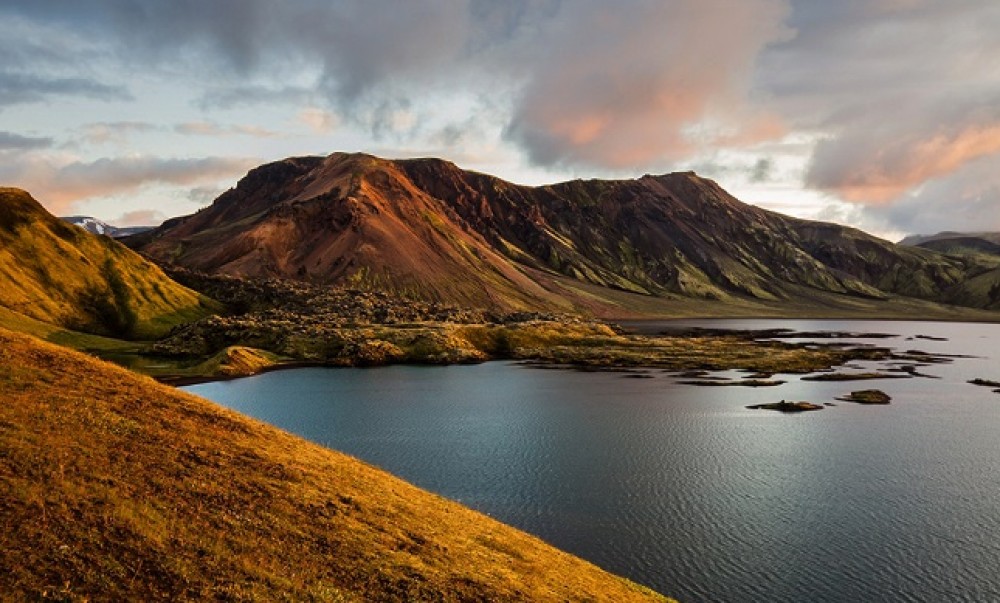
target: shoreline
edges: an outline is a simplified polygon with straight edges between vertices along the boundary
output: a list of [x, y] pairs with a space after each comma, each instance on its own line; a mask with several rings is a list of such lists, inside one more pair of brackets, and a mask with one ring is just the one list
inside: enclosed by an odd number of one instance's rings
[[195, 376], [175, 375], [149, 376], [154, 380], [162, 384], [174, 387], [181, 387], [206, 383], [227, 381], [256, 376], [269, 372], [302, 368], [339, 368], [329, 363], [313, 361], [288, 361], [264, 367], [257, 371], [247, 374], [242, 374], [207, 376]]

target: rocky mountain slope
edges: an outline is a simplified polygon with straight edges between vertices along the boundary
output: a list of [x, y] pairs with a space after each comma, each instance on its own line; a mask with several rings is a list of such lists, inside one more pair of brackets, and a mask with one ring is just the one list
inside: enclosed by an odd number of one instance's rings
[[0, 485], [0, 594], [8, 600], [109, 601], [252, 600], [269, 601], [665, 601], [662, 597], [483, 515], [419, 489], [359, 461], [90, 357], [0, 329]]
[[[467, 171], [439, 159], [385, 160], [367, 155], [335, 153], [329, 156], [292, 158], [258, 167], [207, 208], [191, 216], [168, 221], [158, 229], [129, 239], [130, 244], [160, 261], [214, 273], [291, 278], [312, 282], [345, 284], [436, 301], [510, 309], [584, 310], [612, 315], [643, 298], [786, 302], [791, 300], [880, 299], [896, 295], [945, 302], [965, 280], [987, 269], [970, 259], [949, 257], [927, 250], [895, 245], [851, 228], [791, 218], [739, 202], [715, 183], [686, 172], [629, 180], [580, 180], [539, 187], [519, 186], [488, 175]], [[962, 302], [983, 307], [985, 300], [968, 299]]]
[[128, 248], [106, 237], [97, 236], [70, 225], [50, 214], [24, 190], [0, 187], [0, 310], [43, 322], [79, 330], [122, 337], [153, 337], [163, 333], [174, 325], [202, 317], [217, 307], [211, 300], [172, 281], [156, 266]]

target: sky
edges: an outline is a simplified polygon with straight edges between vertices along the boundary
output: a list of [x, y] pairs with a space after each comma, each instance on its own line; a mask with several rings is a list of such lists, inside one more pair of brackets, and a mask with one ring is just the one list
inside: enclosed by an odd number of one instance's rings
[[521, 184], [542, 184], [577, 178], [627, 178], [689, 169], [714, 180], [743, 201], [794, 216], [838, 222], [892, 239], [911, 233], [1000, 230], [1000, 2], [990, 0], [359, 0], [0, 0], [0, 185], [24, 187], [53, 213], [92, 215], [120, 226], [153, 224], [207, 205], [254, 166], [290, 156], [360, 151], [391, 158], [435, 156]]

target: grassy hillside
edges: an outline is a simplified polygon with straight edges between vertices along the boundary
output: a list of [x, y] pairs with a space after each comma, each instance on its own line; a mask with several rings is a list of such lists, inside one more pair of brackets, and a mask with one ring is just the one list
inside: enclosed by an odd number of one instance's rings
[[496, 521], [414, 487], [368, 465], [113, 366], [23, 335], [0, 330], [0, 524], [0, 592], [11, 599], [112, 600], [509, 601], [627, 601], [662, 600], [659, 596]]
[[0, 187], [0, 306], [25, 317], [75, 330], [128, 338], [152, 338], [165, 332], [175, 325], [202, 317], [215, 305], [205, 297], [173, 282], [157, 267], [122, 245], [108, 238], [94, 235], [53, 217], [24, 190]]

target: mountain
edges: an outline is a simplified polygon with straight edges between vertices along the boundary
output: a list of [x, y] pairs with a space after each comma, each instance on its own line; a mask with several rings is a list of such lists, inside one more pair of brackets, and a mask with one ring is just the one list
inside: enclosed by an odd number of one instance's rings
[[327, 157], [295, 157], [256, 168], [207, 208], [127, 240], [129, 244], [157, 260], [207, 272], [249, 276], [270, 276], [379, 289], [435, 301], [513, 309], [563, 309], [614, 315], [653, 300], [787, 303], [806, 299], [821, 305], [901, 296], [945, 302], [959, 285], [982, 268], [973, 261], [891, 243], [847, 227], [792, 218], [739, 202], [715, 183], [689, 172], [622, 180], [580, 180], [539, 187], [520, 186], [437, 159], [386, 160], [363, 154], [335, 153]]
[[104, 362], [0, 328], [0, 481], [3, 485], [0, 514], [0, 598], [13, 601], [171, 601], [182, 600], [351, 601], [668, 601], [656, 594], [486, 516], [422, 490], [362, 462]]
[[951, 231], [943, 231], [933, 235], [921, 235], [923, 234], [910, 235], [899, 241], [899, 245], [912, 246], [921, 246], [927, 243], [937, 241], [959, 239], [977, 239], [1000, 245], [1000, 233], [994, 232], [981, 232], [967, 233]]
[[76, 330], [128, 338], [157, 336], [179, 323], [199, 318], [218, 306], [207, 298], [172, 281], [159, 268], [119, 243], [72, 226], [50, 214], [27, 192], [13, 188], [0, 188], [0, 309], [23, 317]]
[[1000, 233], [984, 232], [976, 233], [942, 232], [935, 235], [912, 235], [903, 239], [899, 244], [928, 249], [948, 254], [962, 254], [977, 253], [1000, 256]]
[[68, 216], [59, 218], [69, 223], [80, 227], [93, 234], [108, 236], [114, 238], [119, 238], [145, 232], [156, 227], [153, 226], [123, 227], [117, 227], [92, 217], [86, 216]]
[[991, 266], [991, 268], [978, 270], [959, 286], [950, 292], [948, 301], [959, 304], [976, 306], [992, 310], [1000, 310], [1000, 233], [989, 232], [964, 233], [947, 231], [932, 235], [912, 235], [903, 239], [900, 244], [934, 251], [956, 257], [963, 258], [980, 266]]

